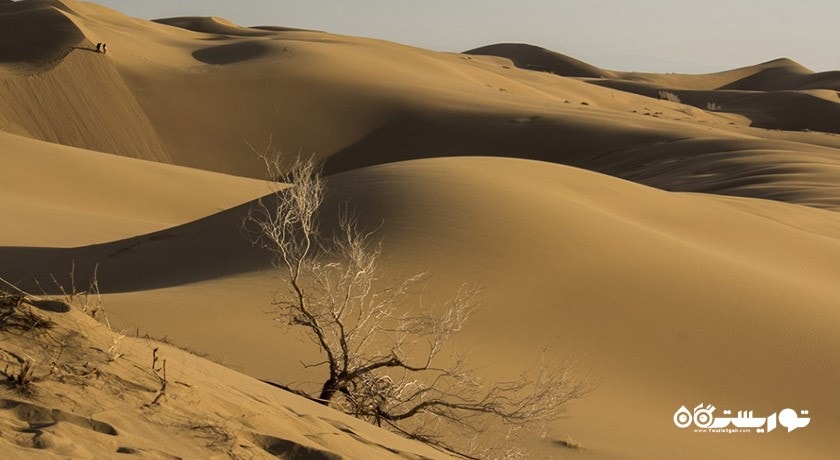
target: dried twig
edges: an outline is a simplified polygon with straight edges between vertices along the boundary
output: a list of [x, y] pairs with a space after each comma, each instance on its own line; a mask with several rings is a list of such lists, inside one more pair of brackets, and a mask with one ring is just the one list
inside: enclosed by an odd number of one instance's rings
[[[152, 369], [153, 373], [160, 383], [160, 387], [158, 390], [156, 395], [150, 405], [157, 405], [161, 399], [165, 394], [168, 383], [166, 372], [166, 360], [162, 358], [162, 361], [158, 355], [159, 347], [155, 347], [152, 352]], [[161, 362], [160, 366], [157, 365]]]

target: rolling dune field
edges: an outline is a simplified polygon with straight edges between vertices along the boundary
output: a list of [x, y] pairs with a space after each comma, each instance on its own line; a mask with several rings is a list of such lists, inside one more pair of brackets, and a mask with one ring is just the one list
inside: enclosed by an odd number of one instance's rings
[[[18, 333], [4, 318], [0, 330], [0, 366], [17, 366], [25, 354], [36, 363], [34, 393], [0, 388], [0, 456], [7, 458], [108, 458], [118, 452], [150, 458], [446, 458], [445, 453], [385, 431], [266, 383], [317, 385], [324, 369], [303, 369], [300, 362], [319, 360], [318, 349], [297, 333], [284, 333], [268, 313], [274, 293], [284, 288], [268, 254], [243, 236], [242, 220], [258, 199], [274, 200], [258, 151], [282, 149], [287, 166], [298, 154], [322, 160], [328, 192], [318, 217], [328, 226], [347, 203], [383, 243], [383, 283], [424, 272], [423, 303], [440, 307], [465, 282], [480, 288], [480, 307], [456, 339], [486, 382], [508, 381], [546, 356], [554, 362], [570, 362], [594, 387], [542, 436], [528, 437], [529, 458], [647, 459], [767, 458], [833, 459], [840, 453], [840, 146], [840, 72], [814, 72], [787, 58], [708, 75], [654, 74], [603, 69], [551, 50], [523, 44], [494, 44], [461, 53], [437, 52], [379, 40], [281, 26], [245, 27], [217, 17], [178, 17], [145, 22], [92, 3], [69, 0], [0, 1], [0, 275], [2, 292], [24, 290], [36, 313], [56, 323], [49, 335]], [[809, 411], [810, 425], [790, 432], [700, 433], [674, 426], [675, 411], [703, 404], [765, 416], [789, 407]], [[101, 296], [74, 294], [96, 278]], [[156, 371], [158, 352], [167, 361], [168, 383]], [[69, 309], [44, 300], [56, 296], [74, 305]], [[108, 54], [95, 52], [98, 42], [108, 42]], [[56, 355], [50, 341], [64, 343]]]

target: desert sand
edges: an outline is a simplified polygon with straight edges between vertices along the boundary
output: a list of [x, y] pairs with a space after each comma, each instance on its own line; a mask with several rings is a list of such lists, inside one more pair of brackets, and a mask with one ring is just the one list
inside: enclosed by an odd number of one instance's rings
[[[348, 201], [383, 240], [386, 272], [394, 278], [428, 272], [427, 302], [443, 302], [463, 281], [482, 287], [481, 307], [458, 340], [487, 381], [514, 379], [523, 366], [536, 366], [545, 347], [560, 361], [570, 358], [598, 387], [571, 407], [568, 418], [552, 424], [546, 437], [530, 439], [530, 458], [648, 459], [653, 458], [836, 458], [840, 448], [840, 213], [840, 72], [815, 73], [788, 58], [706, 75], [650, 74], [606, 69], [527, 44], [496, 44], [459, 54], [430, 51], [382, 41], [279, 26], [248, 28], [212, 16], [143, 21], [91, 3], [68, 0], [0, 1], [0, 216], [0, 277], [40, 298], [59, 293], [56, 284], [85, 286], [96, 271], [104, 309], [94, 321], [82, 295], [68, 312], [33, 310], [57, 323], [53, 335], [82, 345], [56, 358], [45, 345], [36, 351], [39, 375], [54, 370], [29, 393], [0, 389], [0, 453], [5, 457], [107, 458], [121, 448], [152, 458], [256, 457], [327, 458], [446, 457], [441, 453], [265, 384], [318, 381], [318, 369], [302, 369], [301, 360], [318, 360], [317, 350], [295, 333], [285, 333], [266, 315], [274, 292], [281, 288], [268, 254], [246, 241], [239, 224], [254, 200], [268, 194], [263, 164], [253, 152], [267, 146], [323, 159], [330, 192], [322, 213], [328, 217]], [[810, 411], [811, 425], [788, 433], [697, 433], [673, 425], [674, 411], [703, 403], [768, 415], [788, 407]], [[1, 358], [13, 365], [34, 338], [3, 329]], [[171, 376], [163, 403], [151, 405], [160, 385], [150, 362], [157, 346]], [[660, 90], [675, 94], [681, 102], [660, 99]], [[108, 42], [108, 54], [94, 52], [97, 42]]]

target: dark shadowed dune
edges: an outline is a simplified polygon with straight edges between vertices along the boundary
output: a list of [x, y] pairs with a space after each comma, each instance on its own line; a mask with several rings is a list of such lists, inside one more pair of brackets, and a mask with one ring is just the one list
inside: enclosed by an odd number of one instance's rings
[[730, 83], [719, 88], [725, 90], [776, 91], [814, 89], [827, 89], [840, 91], [840, 71], [815, 73], [789, 58], [781, 58], [757, 65], [756, 68], [767, 67], [748, 76]]
[[227, 20], [215, 17], [175, 17], [171, 18], [165, 18], [155, 19], [154, 22], [172, 26], [196, 32], [211, 34], [216, 34], [234, 36], [263, 36], [270, 35], [271, 31], [242, 27], [237, 25]]
[[198, 60], [205, 63], [220, 65], [229, 64], [246, 61], [266, 56], [269, 52], [270, 48], [258, 42], [240, 42], [230, 44], [204, 48], [193, 52], [192, 55]]
[[[667, 91], [676, 95], [684, 103], [700, 109], [739, 114], [751, 121], [751, 126], [768, 129], [799, 131], [809, 130], [830, 133], [840, 133], [840, 94], [829, 90], [805, 91], [782, 90], [776, 91], [753, 91], [728, 89], [724, 90], [698, 90], [673, 88], [652, 83], [614, 79], [589, 80], [591, 84], [660, 99], [660, 91]], [[708, 108], [714, 103], [713, 109]]]
[[31, 1], [21, 2], [8, 2], [0, 3], [0, 64], [22, 62], [36, 64], [63, 56], [71, 47], [76, 46], [85, 40], [84, 35], [77, 25], [71, 20], [57, 2], [35, 2]]
[[463, 54], [498, 56], [510, 59], [516, 66], [525, 69], [549, 72], [559, 75], [573, 77], [612, 78], [616, 75], [608, 70], [601, 69], [592, 65], [565, 55], [536, 46], [525, 44], [506, 43], [484, 46], [467, 51]]
[[312, 29], [307, 29], [291, 27], [279, 26], [253, 26], [249, 28], [263, 31], [280, 32], [323, 32], [323, 31]]

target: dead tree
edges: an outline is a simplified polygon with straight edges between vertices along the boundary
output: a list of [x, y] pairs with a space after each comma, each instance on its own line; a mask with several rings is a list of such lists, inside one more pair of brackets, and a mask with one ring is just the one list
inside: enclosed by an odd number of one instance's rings
[[427, 308], [420, 302], [409, 306], [424, 278], [421, 274], [393, 284], [383, 283], [380, 276], [381, 242], [374, 238], [374, 233], [363, 230], [352, 212], [342, 212], [335, 233], [325, 237], [319, 232], [318, 213], [324, 199], [325, 185], [317, 162], [300, 158], [284, 171], [279, 158], [267, 150], [260, 153], [267, 166], [273, 193], [255, 203], [243, 222], [243, 230], [253, 243], [273, 253], [275, 267], [280, 270], [286, 283], [275, 295], [272, 312], [274, 319], [291, 328], [301, 328], [322, 354], [323, 361], [306, 365], [326, 368], [321, 388], [307, 394], [311, 399], [412, 438], [468, 458], [496, 455], [507, 448], [520, 452], [505, 436], [523, 427], [535, 427], [562, 417], [569, 403], [589, 391], [585, 382], [573, 376], [569, 364], [556, 367], [544, 365], [512, 382], [487, 383], [478, 378], [448, 343], [461, 331], [477, 307], [477, 292], [464, 285], [442, 308]]

